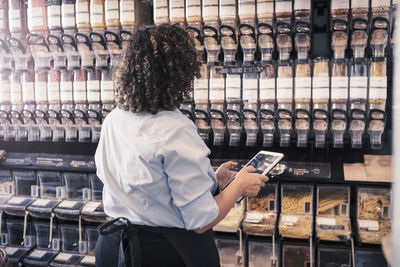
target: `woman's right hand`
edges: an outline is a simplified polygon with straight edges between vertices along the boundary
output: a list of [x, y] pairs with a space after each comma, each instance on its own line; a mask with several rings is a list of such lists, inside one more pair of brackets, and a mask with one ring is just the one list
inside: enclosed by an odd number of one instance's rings
[[261, 187], [265, 185], [265, 182], [269, 181], [268, 177], [254, 172], [256, 170], [255, 168], [251, 166], [247, 166], [237, 173], [234, 182], [238, 183], [239, 187], [240, 188], [242, 192], [242, 196], [257, 196], [258, 192], [259, 192]]

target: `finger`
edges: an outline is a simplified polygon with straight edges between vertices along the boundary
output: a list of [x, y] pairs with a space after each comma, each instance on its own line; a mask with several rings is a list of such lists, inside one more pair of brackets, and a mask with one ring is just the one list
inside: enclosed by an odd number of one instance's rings
[[262, 181], [267, 182], [269, 181], [269, 177], [265, 176], [261, 176], [262, 178], [261, 177]]
[[243, 170], [247, 172], [254, 172], [256, 169], [252, 166], [246, 166]]

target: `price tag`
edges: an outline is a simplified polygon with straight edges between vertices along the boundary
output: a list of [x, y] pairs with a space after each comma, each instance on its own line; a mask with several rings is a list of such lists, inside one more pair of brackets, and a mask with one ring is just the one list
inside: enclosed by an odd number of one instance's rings
[[292, 12], [292, 1], [290, 0], [276, 0], [275, 3], [275, 12], [276, 14], [281, 13]]
[[97, 202], [91, 201], [92, 202], [88, 202], [85, 206], [82, 211], [85, 212], [94, 212], [101, 204], [101, 202]]
[[73, 93], [74, 101], [77, 102], [82, 102], [87, 101], [86, 88], [86, 81], [75, 81], [73, 84]]
[[85, 264], [85, 266], [94, 266], [95, 264], [95, 256], [86, 256], [81, 260], [80, 264]]
[[344, 77], [331, 77], [331, 98], [334, 99], [347, 99], [348, 97], [348, 77], [346, 76]]
[[243, 100], [256, 101], [258, 100], [258, 79], [243, 79]]
[[293, 87], [292, 78], [277, 78], [277, 99], [292, 99], [293, 93]]
[[379, 231], [379, 223], [378, 221], [368, 220], [359, 220], [359, 227], [362, 229], [366, 229], [370, 231]]
[[60, 83], [60, 95], [62, 102], [74, 101], [73, 100], [73, 85], [72, 81], [64, 81]]
[[73, 201], [66, 200], [62, 201], [58, 207], [59, 208], [72, 208], [76, 205], [77, 201]]
[[264, 214], [259, 212], [248, 212], [246, 215], [245, 221], [249, 223], [260, 223], [264, 217]]
[[28, 256], [40, 259], [41, 258], [47, 253], [47, 251], [39, 250], [36, 249]]
[[211, 79], [210, 82], [210, 100], [224, 100], [224, 79], [220, 78], [216, 79]]
[[292, 226], [293, 225], [297, 223], [298, 221], [298, 216], [285, 215], [281, 215], [281, 220], [284, 225]]
[[31, 205], [36, 206], [47, 206], [47, 204], [48, 204], [52, 201], [49, 199], [38, 199]]
[[201, 17], [201, 1], [199, 0], [191, 0], [186, 2], [187, 6], [186, 7], [186, 15], [188, 18], [191, 17]]
[[320, 225], [326, 225], [335, 226], [336, 224], [336, 220], [333, 218], [319, 218], [321, 217], [317, 218], [317, 224]]
[[6, 250], [6, 254], [9, 256], [11, 256], [15, 254], [19, 249], [20, 248], [12, 247], [6, 247], [5, 250]]
[[260, 84], [260, 100], [266, 100], [275, 99], [275, 79], [261, 79], [259, 80]]
[[35, 82], [35, 98], [37, 102], [47, 102], [47, 82]]
[[240, 78], [228, 78], [227, 76], [226, 81], [226, 98], [240, 98], [241, 80]]
[[27, 198], [21, 197], [14, 197], [10, 199], [7, 203], [8, 204], [15, 205], [19, 205], [23, 203], [26, 199]]
[[203, 19], [209, 17], [218, 17], [219, 10], [218, 7], [218, 0], [203, 0]]
[[313, 99], [328, 99], [329, 97], [329, 77], [314, 77], [312, 80], [312, 88], [313, 94], [312, 92]]
[[50, 28], [57, 27], [61, 27], [61, 6], [59, 5], [51, 5], [47, 7], [48, 16], [47, 17]]
[[294, 0], [294, 10], [310, 10], [311, 8], [311, 1], [309, 0]]
[[349, 9], [350, 5], [350, 1], [348, 0], [331, 0], [331, 10], [340, 9]]
[[303, 98], [311, 99], [311, 78], [309, 77], [298, 77], [300, 78], [295, 78], [295, 99], [305, 99]]
[[57, 82], [49, 82], [48, 85], [48, 101], [59, 101], [60, 99], [60, 84]]
[[34, 83], [32, 82], [24, 82], [22, 87], [23, 101], [26, 102], [31, 102], [35, 101], [35, 96]]
[[387, 97], [387, 78], [386, 76], [382, 77], [376, 76], [372, 76], [371, 75], [370, 80], [369, 99], [386, 99]]
[[101, 101], [104, 102], [113, 102], [115, 98], [114, 97], [114, 85], [113, 81], [101, 81]]
[[64, 253], [59, 253], [56, 258], [56, 260], [60, 261], [64, 261], [65, 262], [69, 261], [72, 256], [73, 256], [72, 254]]
[[350, 77], [350, 98], [365, 99], [367, 99], [367, 88], [368, 78], [366, 77]]
[[210, 101], [224, 101], [224, 90], [222, 89], [215, 89], [211, 90], [210, 88], [210, 95], [209, 97]]
[[98, 80], [92, 80], [87, 82], [87, 97], [89, 102], [100, 102], [100, 81]]

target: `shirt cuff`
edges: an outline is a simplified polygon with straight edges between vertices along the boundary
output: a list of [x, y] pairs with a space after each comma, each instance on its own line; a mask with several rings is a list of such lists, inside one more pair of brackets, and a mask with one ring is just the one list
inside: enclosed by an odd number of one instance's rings
[[181, 215], [182, 215], [185, 226], [187, 230], [192, 230], [199, 229], [211, 223], [218, 216], [219, 212], [219, 208], [211, 193], [208, 191], [193, 201], [186, 205], [180, 208]]

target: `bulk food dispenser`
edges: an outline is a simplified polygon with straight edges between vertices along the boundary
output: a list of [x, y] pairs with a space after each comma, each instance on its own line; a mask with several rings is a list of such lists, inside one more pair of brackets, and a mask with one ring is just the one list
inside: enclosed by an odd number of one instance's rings
[[255, 23], [256, 15], [256, 0], [249, 1], [247, 0], [238, 0], [239, 7], [238, 12], [240, 24], [239, 27], [239, 33], [240, 45], [242, 50], [243, 56], [243, 63], [246, 65], [252, 65], [254, 61], [254, 55], [256, 51], [257, 46], [256, 33], [256, 21]]
[[96, 174], [89, 174], [90, 186], [90, 200], [82, 209], [81, 213], [82, 217], [85, 221], [92, 222], [102, 222], [106, 221], [107, 217], [104, 211], [104, 207], [102, 202], [102, 198], [103, 184]]
[[216, 238], [215, 241], [218, 251], [220, 259], [221, 266], [227, 266], [238, 267], [243, 266], [244, 260], [243, 253], [243, 249], [241, 240], [228, 239]]
[[96, 244], [99, 234], [97, 230], [97, 227], [90, 226], [86, 226], [85, 229], [85, 234], [87, 238], [87, 251], [85, 252], [80, 251], [81, 253], [85, 253], [86, 254], [79, 263], [78, 266], [80, 267], [95, 266], [95, 250]]
[[1, 40], [0, 43], [0, 89], [1, 87], [0, 94], [0, 137], [5, 138], [6, 136], [7, 129], [15, 128], [9, 124], [11, 124], [10, 117], [11, 106], [10, 91], [10, 73], [12, 69], [11, 56], [11, 52], [5, 42]]
[[7, 229], [7, 233], [2, 234], [2, 244], [5, 248], [8, 257], [8, 261], [15, 266], [19, 266], [18, 263], [22, 263], [22, 260], [27, 253], [35, 246], [35, 232], [32, 223], [27, 221], [27, 219], [20, 221], [22, 220], [7, 219], [6, 223]]

